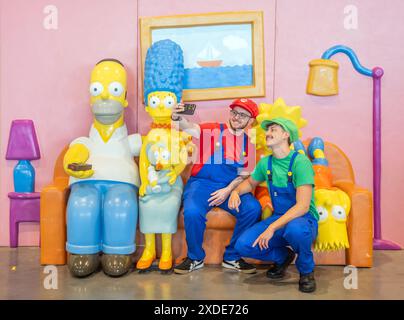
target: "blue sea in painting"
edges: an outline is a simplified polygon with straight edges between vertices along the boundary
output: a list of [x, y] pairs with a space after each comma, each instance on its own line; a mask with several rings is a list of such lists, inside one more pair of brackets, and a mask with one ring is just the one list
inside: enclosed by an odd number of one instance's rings
[[200, 68], [186, 68], [185, 70], [184, 89], [197, 89], [220, 88], [238, 86], [249, 86], [253, 85], [253, 65], [241, 65], [239, 66], [206, 67]]

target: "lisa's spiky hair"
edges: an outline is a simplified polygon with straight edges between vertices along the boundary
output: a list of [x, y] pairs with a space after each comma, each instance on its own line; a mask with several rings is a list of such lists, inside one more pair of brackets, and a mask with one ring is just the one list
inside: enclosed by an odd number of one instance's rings
[[184, 71], [183, 52], [180, 46], [171, 40], [166, 39], [156, 42], [148, 49], [145, 62], [144, 81], [144, 100], [146, 107], [148, 103], [148, 96], [151, 92], [158, 91], [168, 91], [175, 94], [178, 102], [181, 100], [183, 87]]

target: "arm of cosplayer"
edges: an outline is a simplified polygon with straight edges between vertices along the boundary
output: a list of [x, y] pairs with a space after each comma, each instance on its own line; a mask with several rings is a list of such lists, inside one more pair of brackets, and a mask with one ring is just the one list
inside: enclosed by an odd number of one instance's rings
[[240, 196], [246, 193], [252, 192], [262, 181], [258, 181], [254, 180], [251, 176], [247, 178], [248, 179], [243, 178], [242, 182], [232, 191], [230, 196], [229, 203], [228, 205], [230, 209], [235, 209], [238, 213], [239, 211], [239, 207], [241, 203], [241, 201]]
[[201, 133], [201, 130], [199, 125], [188, 120], [181, 116], [178, 122], [179, 126], [179, 130], [187, 132], [190, 135], [195, 138], [199, 138]]
[[187, 133], [195, 138], [199, 138], [201, 133], [201, 130], [199, 125], [190, 121], [186, 119], [178, 113], [176, 112], [180, 112], [184, 111], [184, 105], [182, 101], [173, 107], [173, 111], [171, 118], [178, 126], [179, 130], [187, 132]]
[[230, 193], [244, 181], [248, 176], [238, 176], [224, 188], [215, 191], [215, 192], [211, 193], [211, 197], [208, 199], [209, 205], [210, 206], [217, 206], [223, 203], [229, 197]]

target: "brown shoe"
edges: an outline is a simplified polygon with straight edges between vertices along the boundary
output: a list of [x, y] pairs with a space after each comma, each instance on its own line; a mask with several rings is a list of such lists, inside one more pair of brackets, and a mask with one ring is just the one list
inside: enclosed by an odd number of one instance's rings
[[102, 266], [104, 273], [110, 276], [114, 277], [118, 277], [123, 275], [127, 273], [129, 270], [132, 264], [131, 257], [131, 255], [107, 254], [103, 254], [101, 261], [102, 261]]
[[99, 257], [98, 253], [89, 255], [78, 255], [68, 253], [68, 267], [72, 275], [76, 277], [85, 277], [90, 275], [95, 272], [98, 268], [99, 264]]
[[273, 279], [277, 279], [279, 280], [285, 277], [286, 273], [286, 271], [289, 266], [293, 261], [296, 255], [291, 249], [287, 247], [288, 253], [288, 255], [284, 263], [279, 265], [278, 264], [274, 264], [267, 270], [266, 275], [268, 278]]

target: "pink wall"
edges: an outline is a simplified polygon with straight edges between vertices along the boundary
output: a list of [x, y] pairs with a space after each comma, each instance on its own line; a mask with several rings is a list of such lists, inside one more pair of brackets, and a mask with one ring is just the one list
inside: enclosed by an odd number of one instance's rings
[[[384, 237], [404, 244], [404, 234], [400, 231], [404, 218], [399, 209], [404, 207], [404, 200], [399, 189], [404, 182], [404, 173], [399, 169], [404, 153], [399, 147], [400, 119], [404, 118], [404, 112], [398, 101], [404, 101], [404, 90], [399, 90], [400, 82], [399, 73], [404, 74], [404, 63], [398, 61], [404, 50], [399, 44], [404, 35], [404, 27], [400, 14], [404, 9], [404, 3], [399, 0], [390, 0], [387, 7], [383, 1], [351, 1], [291, 0], [273, 1], [265, 0], [243, 1], [239, 0], [205, 1], [120, 0], [52, 1], [59, 11], [59, 29], [47, 31], [42, 27], [43, 9], [50, 2], [41, 0], [31, 1], [18, 0], [11, 2], [0, 0], [0, 130], [1, 166], [0, 175], [0, 245], [8, 245], [8, 205], [7, 192], [12, 190], [12, 169], [15, 163], [4, 160], [10, 122], [17, 118], [29, 118], [35, 121], [43, 159], [33, 163], [37, 170], [37, 191], [50, 181], [54, 162], [60, 149], [76, 136], [86, 134], [91, 121], [88, 105], [88, 78], [92, 65], [103, 57], [116, 57], [126, 64], [129, 75], [129, 107], [125, 115], [130, 129], [145, 133], [151, 121], [141, 108], [141, 98], [138, 94], [140, 74], [137, 22], [138, 17], [224, 11], [259, 10], [264, 11], [266, 83], [266, 97], [256, 101], [272, 102], [274, 98], [281, 96], [290, 104], [303, 106], [304, 116], [310, 123], [304, 130], [304, 137], [319, 135], [339, 145], [351, 159], [359, 185], [372, 189], [371, 95], [372, 85], [371, 80], [355, 72], [345, 56], [334, 57], [340, 64], [340, 94], [335, 97], [322, 98], [305, 95], [305, 88], [309, 60], [320, 57], [324, 50], [335, 44], [344, 44], [354, 48], [363, 64], [370, 68], [380, 64], [385, 70], [382, 87], [383, 102], [382, 207]], [[198, 103], [198, 114], [193, 118], [198, 121], [222, 120], [226, 119], [228, 100]], [[359, 28], [355, 30], [344, 30], [344, 7], [349, 4], [357, 5], [359, 12]], [[37, 225], [26, 224], [20, 228], [20, 244], [25, 245], [37, 244]]]
[[[137, 1], [123, 0], [118, 2], [94, 0], [81, 1], [77, 0], [69, 1], [26, 0], [6, 1], [0, 0], [0, 36], [1, 40], [0, 63], [1, 149], [0, 192], [0, 245], [9, 245], [8, 219], [9, 204], [6, 193], [12, 190], [12, 172], [15, 162], [4, 160], [7, 145], [8, 133], [12, 119], [21, 118], [34, 119], [42, 155], [40, 161], [32, 161], [36, 171], [36, 191], [51, 181], [53, 166], [57, 156], [64, 146], [77, 136], [87, 134], [91, 124], [88, 89], [90, 72], [93, 65], [102, 58], [115, 57], [124, 63], [128, 71], [128, 96], [129, 106], [126, 112], [128, 126], [131, 131], [135, 131], [137, 119], [136, 107], [137, 91], [132, 89], [137, 87]], [[57, 5], [59, 30], [44, 30], [42, 23], [44, 17], [43, 8], [50, 3]], [[22, 224], [20, 231], [20, 245], [37, 244], [39, 226], [34, 224]]]

